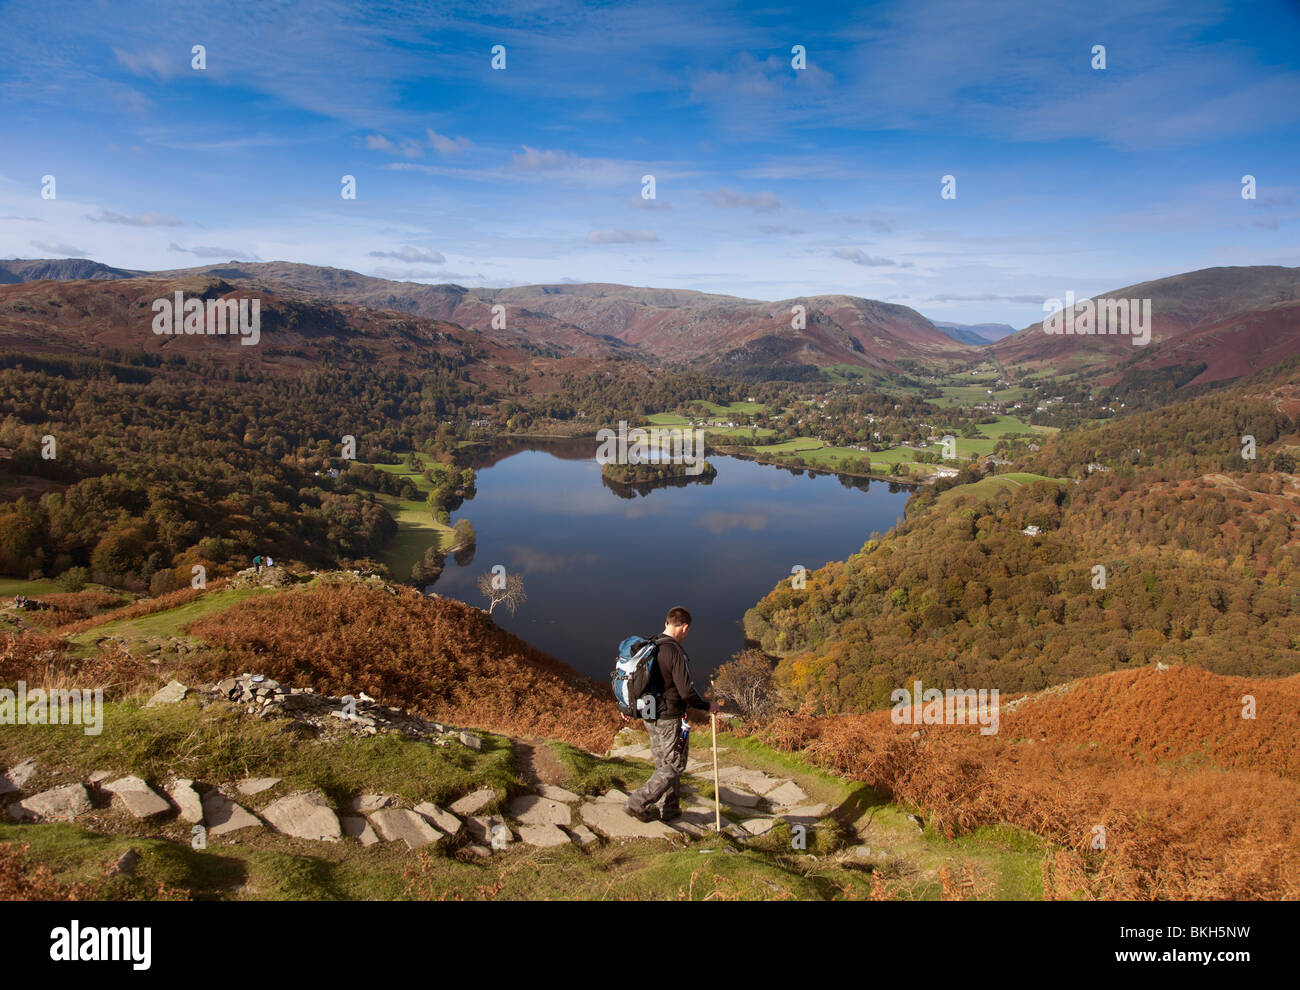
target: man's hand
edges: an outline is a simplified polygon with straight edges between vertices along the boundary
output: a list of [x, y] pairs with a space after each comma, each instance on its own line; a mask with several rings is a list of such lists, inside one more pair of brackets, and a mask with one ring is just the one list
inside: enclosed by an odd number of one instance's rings
[[721, 709], [724, 703], [720, 701], [711, 701], [709, 709], [710, 714], [717, 714]]

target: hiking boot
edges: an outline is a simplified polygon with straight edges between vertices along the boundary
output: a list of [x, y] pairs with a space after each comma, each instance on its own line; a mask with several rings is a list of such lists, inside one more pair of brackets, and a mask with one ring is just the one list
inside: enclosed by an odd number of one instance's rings
[[681, 818], [682, 813], [680, 808], [669, 809], [665, 808], [660, 815], [659, 818], [662, 822], [669, 823]]
[[624, 807], [627, 813], [641, 822], [646, 823], [657, 821], [659, 817], [656, 811], [652, 809], [635, 810], [630, 807]]

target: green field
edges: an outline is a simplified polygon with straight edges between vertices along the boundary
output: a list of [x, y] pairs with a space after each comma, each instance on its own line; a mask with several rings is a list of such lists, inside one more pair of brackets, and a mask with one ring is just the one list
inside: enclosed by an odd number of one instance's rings
[[[379, 493], [376, 498], [386, 507], [397, 523], [399, 531], [378, 556], [379, 561], [387, 567], [394, 580], [403, 581], [409, 577], [413, 566], [420, 560], [428, 547], [435, 544], [442, 550], [454, 545], [453, 527], [438, 522], [424, 500], [407, 500]], [[403, 464], [374, 464], [374, 468], [411, 480], [425, 497], [433, 488], [423, 476], [423, 469], [448, 470], [445, 466], [422, 454], [416, 454], [423, 466], [422, 471], [412, 472]]]
[[1025, 434], [1030, 433], [1043, 433], [1047, 434], [1059, 432], [1057, 427], [1036, 426], [1025, 423], [1019, 417], [1008, 415], [998, 416], [996, 423], [981, 423], [976, 426], [982, 434], [987, 437], [996, 438], [1015, 433]]
[[1013, 489], [1039, 481], [1062, 483], [1069, 479], [1056, 479], [1024, 472], [1014, 472], [1007, 474], [987, 477], [970, 484], [957, 486], [940, 494], [936, 501], [936, 505], [945, 505], [963, 496], [973, 496], [980, 500], [989, 498], [1001, 491]]
[[694, 400], [708, 409], [711, 415], [722, 417], [737, 417], [746, 418], [754, 414], [765, 410], [766, 406], [761, 403], [738, 401], [724, 405], [698, 400]]
[[930, 465], [914, 464], [913, 459], [916, 451], [903, 447], [869, 453], [845, 447], [827, 445], [820, 441], [808, 438], [797, 438], [776, 444], [754, 447], [755, 454], [761, 458], [797, 456], [803, 458], [807, 466], [828, 470], [838, 470], [846, 457], [852, 463], [869, 457], [874, 473], [887, 474], [891, 463], [902, 462], [912, 475], [924, 475], [934, 469]]
[[1012, 403], [1023, 400], [1031, 395], [1029, 390], [1019, 387], [1013, 387], [995, 390], [991, 396], [986, 391], [995, 379], [991, 378], [982, 384], [948, 385], [940, 386], [941, 398], [932, 401], [940, 407], [966, 406], [982, 402]]
[[649, 425], [658, 426], [686, 426], [690, 424], [690, 420], [686, 417], [677, 414], [669, 413], [656, 413], [646, 417]]
[[57, 593], [62, 590], [52, 580], [40, 580], [30, 581], [18, 578], [0, 578], [0, 598], [11, 598], [20, 594], [32, 597], [37, 597], [41, 595]]

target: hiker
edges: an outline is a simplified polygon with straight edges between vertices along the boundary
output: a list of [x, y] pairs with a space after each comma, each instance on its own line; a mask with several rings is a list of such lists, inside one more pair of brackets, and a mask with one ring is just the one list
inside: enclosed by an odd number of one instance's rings
[[263, 559], [261, 555], [254, 556], [253, 562], [256, 569], [256, 573], [260, 574], [262, 567], [262, 563]]
[[684, 607], [676, 606], [668, 611], [663, 632], [652, 640], [657, 646], [657, 684], [662, 692], [653, 707], [654, 718], [642, 719], [648, 733], [655, 771], [645, 785], [630, 795], [626, 805], [627, 812], [644, 823], [655, 820], [670, 821], [680, 816], [680, 779], [688, 761], [689, 727], [684, 715], [687, 708], [717, 713], [719, 704], [705, 700], [696, 691], [689, 674], [689, 658], [682, 646], [691, 625], [691, 615]]

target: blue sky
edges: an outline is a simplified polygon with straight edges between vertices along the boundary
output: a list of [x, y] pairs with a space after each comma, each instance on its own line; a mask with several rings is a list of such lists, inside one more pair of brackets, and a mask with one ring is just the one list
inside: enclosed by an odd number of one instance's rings
[[[1086, 295], [1165, 275], [1216, 265], [1300, 264], [1300, 3], [1154, 2], [792, 4], [439, 4], [46, 2], [0, 2], [0, 257], [88, 257], [112, 265], [156, 270], [247, 258], [330, 265], [393, 278], [498, 285], [577, 280], [687, 288], [769, 299], [835, 291], [904, 303], [937, 320], [1026, 324], [1041, 318], [1043, 299]], [[342, 175], [357, 177], [357, 199], [340, 197]], [[942, 176], [955, 176], [957, 199], [940, 198]], [[207, 69], [192, 69], [192, 45], [205, 45]], [[1244, 174], [1256, 176], [1257, 199], [1241, 198]], [[56, 177], [56, 199], [41, 198], [42, 175]], [[505, 45], [506, 69], [492, 70], [492, 46]], [[1106, 69], [1091, 68], [1093, 45], [1105, 45]], [[656, 199], [642, 199], [642, 176], [655, 176]], [[805, 46], [807, 68], [792, 68], [792, 46]]]

